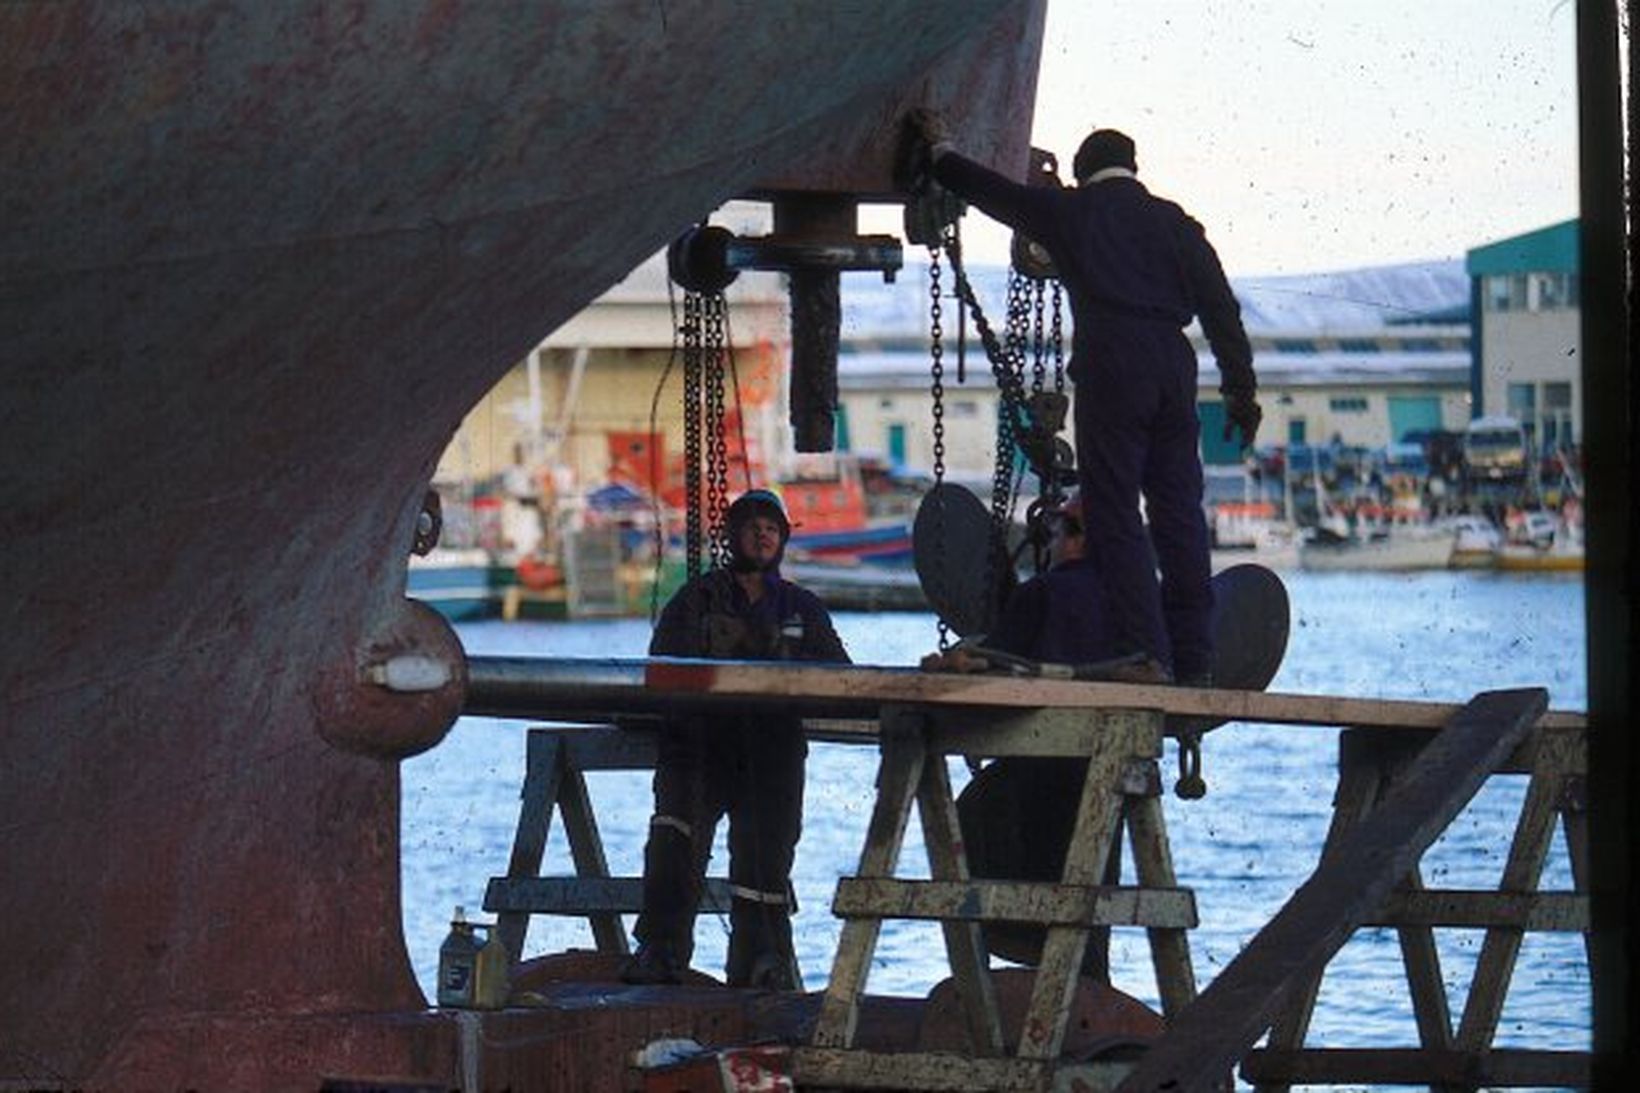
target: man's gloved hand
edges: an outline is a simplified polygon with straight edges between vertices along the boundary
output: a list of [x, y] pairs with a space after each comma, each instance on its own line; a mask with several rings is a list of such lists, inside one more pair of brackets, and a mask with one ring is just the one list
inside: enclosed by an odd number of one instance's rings
[[942, 152], [949, 149], [948, 131], [940, 114], [925, 108], [918, 108], [908, 113], [903, 120], [895, 164], [895, 184], [897, 189], [910, 194], [922, 193], [931, 183], [931, 171], [938, 146]]
[[1252, 448], [1262, 419], [1262, 409], [1251, 391], [1233, 392], [1224, 392], [1224, 401], [1226, 413], [1226, 422], [1223, 429], [1223, 439], [1229, 441], [1233, 439], [1233, 431], [1240, 430], [1243, 448]]
[[931, 653], [922, 658], [919, 666], [922, 671], [967, 674], [985, 672], [990, 668], [990, 662], [985, 658], [971, 653], [959, 645], [944, 652]]

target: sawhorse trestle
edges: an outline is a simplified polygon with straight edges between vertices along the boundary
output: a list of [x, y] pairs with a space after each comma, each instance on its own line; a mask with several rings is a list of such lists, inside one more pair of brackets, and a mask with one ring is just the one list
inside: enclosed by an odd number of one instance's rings
[[[654, 730], [565, 726], [529, 730], [520, 815], [506, 876], [490, 878], [483, 903], [486, 910], [497, 914], [498, 934], [515, 960], [520, 958], [531, 914], [548, 914], [585, 917], [590, 924], [598, 953], [622, 956], [630, 952], [621, 914], [636, 914], [642, 906], [642, 877], [611, 877], [588, 793], [584, 772], [600, 770], [653, 770], [657, 758]], [[561, 813], [575, 873], [570, 876], [541, 876], [554, 807]], [[709, 878], [703, 888], [700, 910], [726, 913], [731, 905], [728, 884], [721, 878]]]
[[[1146, 926], [1164, 1012], [1170, 1018], [1196, 996], [1186, 931], [1197, 924], [1193, 894], [1176, 883], [1161, 808], [1159, 770], [1163, 719], [1160, 711], [1041, 710], [1011, 714], [890, 705], [881, 714], [881, 763], [875, 803], [857, 876], [840, 880], [832, 910], [846, 921], [811, 1045], [794, 1053], [794, 1073], [800, 1086], [857, 1089], [938, 1090], [1047, 1088], [1057, 1065], [1091, 926]], [[1087, 771], [1060, 883], [1014, 882], [971, 878], [946, 764], [949, 756], [1048, 756], [1087, 760]], [[965, 1017], [970, 1049], [968, 1056], [939, 1053], [874, 1053], [853, 1048], [862, 994], [883, 918], [938, 920]], [[987, 921], [1045, 926], [1046, 936], [1023, 1026], [1011, 1034], [1002, 1025], [981, 928]], [[895, 878], [913, 801], [921, 816], [931, 880]], [[1134, 856], [1138, 887], [1101, 887], [1108, 856], [1125, 822]]]
[[[1421, 868], [1416, 863], [1381, 908], [1361, 924], [1397, 929], [1419, 1040], [1418, 1048], [1333, 1050], [1304, 1048], [1321, 981], [1315, 975], [1290, 994], [1287, 1007], [1271, 1029], [1268, 1047], [1249, 1055], [1242, 1072], [1265, 1092], [1285, 1091], [1289, 1083], [1428, 1084], [1444, 1089], [1509, 1086], [1587, 1086], [1591, 1064], [1586, 1052], [1498, 1050], [1492, 1048], [1521, 943], [1527, 931], [1584, 932], [1586, 947], [1589, 928], [1589, 841], [1583, 789], [1587, 768], [1585, 729], [1538, 727], [1497, 772], [1530, 775], [1507, 861], [1496, 890], [1437, 890], [1426, 887]], [[1340, 777], [1333, 820], [1323, 857], [1369, 817], [1416, 760], [1426, 740], [1400, 733], [1358, 729], [1346, 731], [1340, 738]], [[1462, 1012], [1454, 1031], [1433, 930], [1438, 927], [1484, 929], [1484, 939]], [[1564, 832], [1574, 891], [1543, 892], [1537, 889], [1557, 822]]]

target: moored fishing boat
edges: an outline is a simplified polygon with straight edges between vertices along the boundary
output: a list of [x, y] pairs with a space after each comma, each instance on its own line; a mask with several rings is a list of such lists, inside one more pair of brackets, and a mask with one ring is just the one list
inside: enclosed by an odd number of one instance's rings
[[1563, 512], [1547, 511], [1541, 508], [1510, 512], [1506, 517], [1502, 541], [1496, 552], [1494, 564], [1498, 569], [1518, 571], [1578, 572], [1584, 570], [1585, 554], [1580, 502], [1570, 501]]
[[1490, 568], [1496, 564], [1498, 551], [1503, 541], [1502, 533], [1487, 517], [1477, 514], [1465, 514], [1445, 519], [1444, 524], [1452, 529], [1454, 538], [1450, 565], [1454, 568]]
[[1397, 525], [1340, 535], [1319, 527], [1308, 529], [1298, 543], [1298, 560], [1300, 568], [1313, 571], [1369, 570], [1402, 571], [1449, 568], [1452, 558], [1454, 534], [1451, 529], [1432, 524], [1412, 526]]

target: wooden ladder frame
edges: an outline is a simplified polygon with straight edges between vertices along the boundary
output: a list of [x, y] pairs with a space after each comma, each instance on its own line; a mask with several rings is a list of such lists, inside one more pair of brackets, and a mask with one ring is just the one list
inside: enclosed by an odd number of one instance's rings
[[[1091, 926], [1145, 926], [1149, 936], [1164, 1014], [1171, 1017], [1196, 997], [1186, 931], [1197, 924], [1194, 894], [1177, 886], [1163, 821], [1157, 760], [1161, 755], [1163, 716], [1160, 711], [1047, 709], [1010, 713], [889, 705], [881, 713], [881, 761], [876, 797], [857, 876], [840, 879], [832, 911], [845, 920], [832, 972], [810, 1046], [795, 1049], [793, 1077], [804, 1087], [930, 1090], [1045, 1088], [1057, 1065]], [[1056, 884], [971, 879], [945, 761], [949, 755], [1086, 757], [1089, 763], [1062, 879]], [[969, 1036], [970, 1054], [868, 1052], [853, 1047], [862, 995], [884, 917], [940, 921]], [[1048, 931], [1015, 1056], [1005, 1056], [1005, 1038], [980, 927], [989, 920], [1039, 924]], [[932, 880], [894, 878], [914, 801], [921, 816]], [[1139, 887], [1100, 886], [1110, 848], [1123, 819], [1131, 840]]]
[[[1589, 840], [1584, 787], [1587, 771], [1586, 729], [1538, 727], [1495, 773], [1529, 774], [1528, 786], [1499, 884], [1495, 890], [1438, 890], [1427, 887], [1416, 862], [1381, 907], [1360, 925], [1396, 928], [1420, 1042], [1419, 1048], [1307, 1049], [1303, 1046], [1322, 980], [1318, 973], [1297, 986], [1272, 1027], [1267, 1048], [1249, 1054], [1242, 1073], [1266, 1093], [1284, 1093], [1291, 1082], [1430, 1084], [1432, 1088], [1461, 1089], [1483, 1086], [1588, 1086], [1591, 1058], [1584, 1052], [1496, 1050], [1492, 1047], [1523, 938], [1527, 931], [1582, 932], [1589, 945]], [[1323, 859], [1370, 816], [1423, 750], [1425, 739], [1380, 730], [1354, 729], [1340, 735], [1339, 784]], [[1433, 933], [1434, 927], [1485, 929], [1485, 937], [1455, 1032]], [[1574, 889], [1570, 892], [1543, 892], [1538, 887], [1557, 821], [1565, 836]]]
[[[642, 877], [611, 877], [585, 780], [585, 772], [597, 770], [653, 770], [658, 752], [654, 730], [600, 726], [551, 726], [532, 728], [527, 735], [526, 771], [522, 788], [520, 814], [506, 875], [489, 879], [483, 903], [485, 910], [497, 914], [497, 932], [516, 964], [521, 957], [531, 915], [544, 913], [587, 918], [599, 953], [624, 956], [630, 952], [621, 915], [638, 913], [642, 905]], [[575, 873], [569, 876], [541, 874], [554, 807], [561, 813]], [[703, 885], [700, 912], [728, 913], [731, 897], [726, 879], [710, 876]]]

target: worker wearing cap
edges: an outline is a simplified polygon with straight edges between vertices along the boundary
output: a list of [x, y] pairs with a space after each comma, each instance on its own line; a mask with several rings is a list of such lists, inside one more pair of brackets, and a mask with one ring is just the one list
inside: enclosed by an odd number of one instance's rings
[[[692, 956], [694, 922], [718, 819], [729, 815], [729, 879], [733, 896], [726, 976], [729, 985], [799, 990], [792, 939], [790, 874], [801, 826], [806, 742], [798, 716], [760, 713], [671, 717], [660, 734], [654, 787], [655, 807], [645, 851], [643, 907], [634, 929], [639, 948], [621, 972], [627, 983], [678, 983]], [[779, 576], [779, 565], [792, 528], [776, 494], [754, 489], [735, 500], [726, 512], [729, 563], [688, 581], [665, 605], [650, 644], [650, 655], [742, 660], [850, 661], [825, 608], [814, 594]]]
[[[1073, 495], [1041, 515], [1048, 534], [1048, 568], [1017, 587], [1008, 598], [990, 632], [978, 638], [981, 648], [1040, 662], [1064, 665], [1085, 665], [1114, 660], [1117, 638], [1110, 620], [1103, 579], [1088, 553], [1081, 496]], [[990, 666], [983, 656], [973, 654], [962, 644], [948, 651], [924, 656], [920, 667], [932, 671], [983, 671]]]
[[[1020, 585], [1009, 597], [991, 631], [983, 637], [982, 647], [1047, 664], [1082, 665], [1111, 660], [1117, 639], [1106, 608], [1104, 582], [1087, 552], [1083, 504], [1078, 494], [1043, 513], [1048, 532], [1048, 568]], [[992, 785], [986, 808], [990, 824], [973, 825], [964, 814], [963, 837], [975, 878], [1056, 883], [1062, 878], [1068, 842], [1086, 774], [1086, 760], [1056, 757], [1014, 756], [995, 760], [989, 775]], [[1081, 965], [1083, 974], [1109, 982], [1109, 926], [1092, 927]], [[984, 658], [970, 655], [961, 646], [923, 658], [922, 668], [933, 671], [978, 671], [989, 667]], [[1021, 960], [1005, 935], [1034, 934], [1033, 930], [989, 923], [985, 933], [998, 952]], [[1119, 824], [1108, 850], [1103, 884], [1120, 884], [1121, 832]]]
[[1041, 662], [1061, 664], [1089, 664], [1114, 658], [1116, 641], [1107, 607], [1103, 579], [1088, 553], [1081, 496], [1074, 495], [1046, 513], [1049, 568], [1018, 587], [1009, 598], [992, 631], [984, 638], [983, 646]]
[[[1103, 577], [1119, 654], [1144, 653], [1150, 658], [1134, 680], [1209, 682], [1212, 662], [1209, 544], [1203, 511], [1195, 353], [1182, 330], [1197, 317], [1219, 367], [1227, 417], [1225, 439], [1239, 429], [1244, 446], [1252, 446], [1261, 417], [1251, 353], [1236, 299], [1201, 225], [1174, 203], [1155, 197], [1138, 181], [1134, 141], [1115, 129], [1098, 129], [1085, 139], [1074, 158], [1075, 187], [1018, 184], [953, 152], [939, 120], [920, 111], [908, 119], [908, 186], [927, 176], [1046, 249], [1071, 299], [1075, 328], [1070, 373], [1076, 386], [1074, 421], [1080, 490], [1088, 511], [1088, 550]], [[1149, 538], [1139, 510], [1142, 495], [1150, 525]]]

